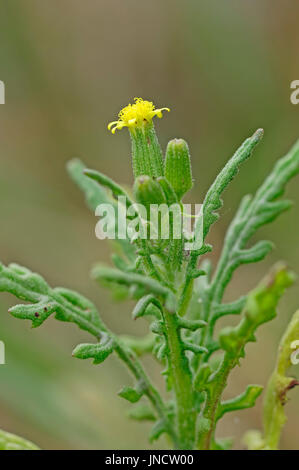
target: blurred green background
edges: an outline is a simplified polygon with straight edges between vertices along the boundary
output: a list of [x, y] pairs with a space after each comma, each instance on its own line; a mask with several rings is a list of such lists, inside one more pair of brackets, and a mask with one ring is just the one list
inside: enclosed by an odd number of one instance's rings
[[[129, 138], [125, 130], [113, 136], [106, 130], [107, 122], [114, 120], [120, 108], [137, 96], [153, 100], [157, 106], [169, 106], [172, 111], [156, 124], [163, 149], [170, 138], [183, 136], [189, 143], [193, 158], [193, 169], [196, 183], [189, 197], [190, 202], [200, 202], [210, 183], [239, 144], [259, 127], [265, 128], [265, 139], [225, 195], [221, 221], [214, 226], [210, 239], [217, 258], [225, 230], [242, 196], [256, 189], [279, 156], [283, 154], [299, 136], [299, 106], [290, 104], [290, 82], [299, 78], [299, 3], [295, 0], [153, 0], [149, 1], [131, 0], [1, 0], [0, 5], [0, 79], [6, 83], [6, 104], [0, 107], [1, 164], [0, 181], [0, 259], [6, 263], [15, 261], [43, 274], [52, 286], [61, 285], [78, 290], [96, 302], [105, 321], [117, 332], [143, 334], [146, 324], [134, 324], [130, 319], [131, 304], [112, 304], [109, 294], [89, 281], [89, 267], [97, 260], [109, 260], [108, 245], [94, 236], [96, 217], [85, 208], [82, 195], [68, 178], [64, 164], [76, 155], [92, 166], [126, 184], [132, 184]], [[117, 391], [131, 380], [123, 366], [113, 356], [98, 367], [71, 358], [72, 347], [88, 338], [74, 326], [59, 323], [51, 319], [34, 332], [28, 323], [15, 320], [6, 311], [16, 300], [10, 295], [0, 295], [0, 339], [5, 341], [7, 366], [0, 366], [0, 427], [31, 439], [44, 449], [105, 448], [116, 449], [149, 447], [146, 437], [148, 426], [128, 421], [126, 411], [130, 406], [117, 396]], [[298, 225], [299, 189], [298, 179], [288, 186], [288, 195], [295, 203], [295, 207], [276, 222], [259, 232], [258, 237], [268, 237], [276, 243], [276, 250], [261, 264], [240, 268], [227, 296], [234, 299], [252, 287], [275, 260], [283, 259], [299, 273]], [[281, 303], [279, 317], [258, 332], [258, 343], [249, 345], [242, 368], [234, 371], [226, 396], [240, 393], [248, 382], [265, 384], [274, 364], [278, 340], [291, 315], [298, 306], [298, 283]], [[255, 409], [232, 414], [222, 421], [219, 431], [224, 436], [236, 435], [236, 448], [242, 447], [240, 438], [245, 430], [261, 426], [261, 398]], [[298, 448], [299, 391], [294, 389], [286, 409], [289, 419], [282, 438], [282, 448]], [[154, 380], [162, 384], [158, 367], [147, 359], [146, 363]]]

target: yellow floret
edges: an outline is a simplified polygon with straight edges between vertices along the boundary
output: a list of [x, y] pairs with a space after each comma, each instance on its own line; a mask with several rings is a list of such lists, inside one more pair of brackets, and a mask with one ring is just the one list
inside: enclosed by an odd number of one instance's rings
[[170, 111], [169, 108], [165, 108], [155, 109], [154, 103], [141, 99], [143, 98], [134, 98], [135, 104], [130, 104], [121, 110], [118, 115], [119, 119], [116, 121], [111, 122], [108, 126], [108, 129], [114, 134], [117, 129], [121, 130], [124, 127], [132, 128], [142, 124], [146, 121], [146, 122], [150, 122], [154, 116], [162, 118], [162, 111]]

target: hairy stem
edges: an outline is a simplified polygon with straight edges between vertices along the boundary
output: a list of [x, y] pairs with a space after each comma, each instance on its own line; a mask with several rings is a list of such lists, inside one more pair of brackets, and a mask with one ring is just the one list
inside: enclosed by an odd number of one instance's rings
[[177, 320], [176, 315], [172, 314], [165, 310], [164, 315], [169, 352], [169, 363], [172, 380], [176, 398], [176, 425], [178, 436], [180, 449], [194, 449], [196, 414], [194, 403], [194, 395], [192, 385], [192, 380], [187, 358], [186, 358], [180, 335], [180, 331]]
[[178, 445], [178, 440], [176, 435], [171, 424], [167, 415], [166, 408], [161, 398], [159, 393], [153, 385], [152, 385], [143, 369], [142, 365], [133, 353], [122, 345], [119, 339], [112, 335], [114, 339], [117, 343], [115, 349], [116, 352], [121, 360], [126, 363], [129, 369], [137, 380], [142, 383], [144, 389], [144, 393], [152, 404], [158, 415], [165, 423], [167, 428], [167, 431], [172, 440], [175, 447], [179, 446]]
[[215, 385], [212, 394], [209, 394], [208, 397], [203, 414], [203, 416], [208, 424], [207, 430], [199, 435], [197, 444], [199, 450], [210, 450], [211, 441], [215, 430], [215, 422], [217, 409], [221, 399], [222, 394], [226, 386], [228, 376], [234, 365], [227, 357], [225, 357], [217, 374], [217, 378], [215, 378]]

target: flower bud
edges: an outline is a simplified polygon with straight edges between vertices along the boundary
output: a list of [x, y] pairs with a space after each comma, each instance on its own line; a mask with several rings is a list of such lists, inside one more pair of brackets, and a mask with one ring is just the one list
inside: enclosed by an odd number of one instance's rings
[[166, 201], [165, 196], [162, 189], [160, 185], [156, 180], [152, 178], [147, 175], [143, 175], [136, 178], [134, 185], [134, 195], [137, 202], [143, 205], [147, 208], [149, 214], [150, 206], [151, 204], [155, 204], [159, 205], [167, 202]]
[[165, 165], [165, 170], [164, 172], [165, 176], [173, 188], [179, 200], [181, 200], [184, 194], [190, 190], [193, 186], [190, 156], [188, 146], [186, 142], [182, 139], [172, 139], [168, 144], [166, 152]]

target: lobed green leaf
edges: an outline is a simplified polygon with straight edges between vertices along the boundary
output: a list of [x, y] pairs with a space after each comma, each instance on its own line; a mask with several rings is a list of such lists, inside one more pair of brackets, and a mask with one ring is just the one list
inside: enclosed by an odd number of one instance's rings
[[246, 409], [254, 406], [257, 398], [259, 397], [263, 390], [263, 387], [258, 385], [248, 385], [247, 389], [243, 393], [232, 399], [221, 402], [218, 407], [216, 418], [218, 421], [225, 413], [243, 409]]
[[101, 342], [96, 344], [86, 344], [88, 343], [78, 345], [73, 351], [72, 355], [77, 358], [82, 359], [87, 359], [92, 358], [94, 359], [93, 363], [98, 364], [102, 363], [114, 350], [114, 342], [112, 338], [111, 338], [105, 333], [102, 337]]

